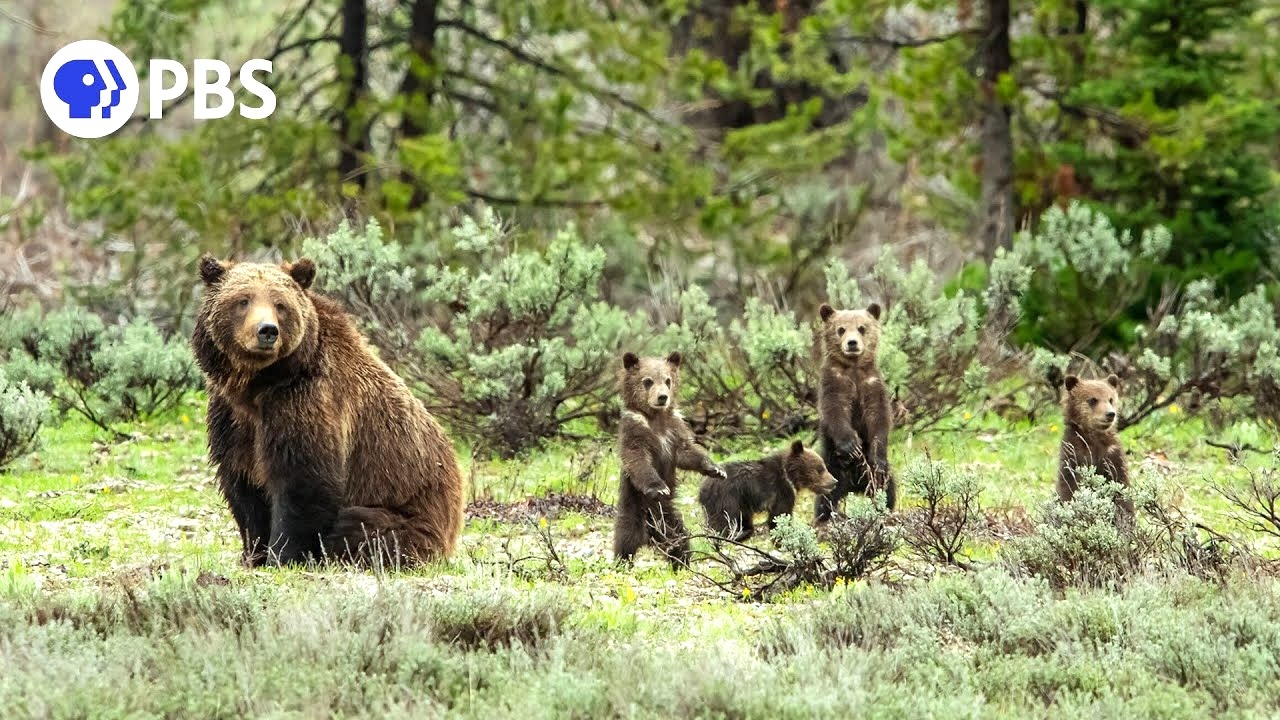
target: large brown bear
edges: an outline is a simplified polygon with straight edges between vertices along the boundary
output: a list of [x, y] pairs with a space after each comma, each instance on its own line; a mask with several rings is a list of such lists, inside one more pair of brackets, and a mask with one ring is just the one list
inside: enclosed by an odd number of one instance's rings
[[892, 420], [889, 395], [876, 365], [880, 328], [881, 307], [873, 302], [864, 310], [836, 310], [826, 303], [821, 306], [823, 360], [820, 373], [819, 412], [822, 458], [838, 483], [831, 493], [819, 497], [815, 505], [815, 515], [818, 522], [827, 521], [840, 501], [851, 492], [868, 493], [884, 490], [886, 507], [893, 510], [896, 500], [896, 484], [888, 466], [887, 447]]
[[[1080, 471], [1089, 470], [1112, 484], [1116, 483], [1127, 489], [1129, 485], [1128, 472], [1123, 450], [1117, 439], [1117, 426], [1120, 379], [1114, 373], [1103, 380], [1083, 380], [1071, 374], [1065, 378], [1064, 413], [1064, 433], [1061, 446], [1057, 490], [1060, 500], [1070, 501], [1079, 487]], [[1133, 502], [1124, 496], [1117, 498], [1117, 504], [1124, 516], [1131, 518], [1134, 513]]]
[[689, 538], [682, 519], [673, 502], [677, 486], [676, 469], [694, 470], [708, 476], [725, 477], [724, 473], [694, 441], [692, 433], [675, 408], [681, 355], [676, 351], [664, 359], [655, 357], [641, 358], [632, 353], [625, 353], [620, 378], [620, 388], [624, 406], [619, 429], [621, 479], [614, 534], [614, 558], [628, 564], [643, 545], [653, 543], [676, 569], [689, 563]]
[[316, 271], [308, 258], [284, 265], [221, 262], [205, 254], [198, 267], [206, 288], [191, 342], [206, 379], [208, 394], [207, 429], [211, 460], [244, 542], [244, 561], [250, 566], [330, 560], [408, 565], [451, 555], [461, 528], [463, 507], [462, 478], [452, 446], [440, 427], [395, 374], [375, 356], [338, 303], [308, 291]]
[[793, 514], [797, 490], [808, 490], [818, 494], [832, 492], [837, 481], [828, 471], [821, 457], [797, 440], [788, 449], [760, 460], [729, 463], [723, 466], [727, 478], [708, 478], [700, 489], [699, 500], [704, 509], [708, 527], [717, 534], [740, 542], [751, 537], [755, 531], [753, 514], [768, 511], [767, 528], [773, 530], [777, 516]]

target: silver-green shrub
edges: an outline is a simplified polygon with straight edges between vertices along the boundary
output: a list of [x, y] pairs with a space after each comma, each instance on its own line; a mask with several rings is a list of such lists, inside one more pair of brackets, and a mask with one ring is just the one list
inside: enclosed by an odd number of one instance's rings
[[48, 417], [50, 409], [49, 399], [42, 393], [32, 390], [26, 383], [10, 381], [0, 368], [0, 470], [18, 458], [36, 449], [38, 442], [38, 432]]
[[901, 472], [900, 481], [910, 495], [920, 498], [921, 505], [905, 511], [903, 516], [904, 542], [915, 557], [926, 562], [966, 567], [970, 564], [967, 552], [985, 519], [981, 503], [981, 484], [973, 473], [927, 457], [913, 462]]
[[490, 211], [475, 219], [468, 218], [445, 239], [459, 264], [449, 267], [430, 262], [413, 265], [404, 249], [385, 240], [374, 222], [360, 232], [345, 225], [326, 238], [305, 240], [303, 249], [319, 266], [318, 288], [347, 302], [364, 323], [390, 362], [421, 392], [427, 405], [467, 438], [508, 455], [565, 432], [572, 421], [602, 416], [614, 401], [614, 369], [624, 348], [632, 348], [641, 336], [639, 317], [607, 304], [600, 293], [605, 259], [604, 251], [583, 240], [573, 227], [563, 229], [543, 248], [503, 227]]
[[155, 324], [139, 318], [126, 325], [108, 325], [98, 316], [78, 306], [68, 306], [46, 313], [34, 305], [0, 318], [0, 335], [3, 366], [8, 375], [51, 397], [60, 413], [76, 412], [103, 429], [119, 433], [119, 424], [144, 420], [175, 408], [186, 395], [199, 387], [199, 374], [186, 339], [178, 336], [165, 337]]

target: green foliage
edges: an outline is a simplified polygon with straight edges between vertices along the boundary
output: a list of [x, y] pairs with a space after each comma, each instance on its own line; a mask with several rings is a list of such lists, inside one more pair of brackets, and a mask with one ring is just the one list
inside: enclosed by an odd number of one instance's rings
[[1002, 548], [1001, 555], [1010, 569], [1018, 573], [1043, 578], [1056, 587], [1113, 586], [1121, 584], [1140, 567], [1132, 528], [1119, 521], [1118, 497], [1129, 491], [1116, 484], [1110, 484], [1096, 475], [1084, 474], [1071, 502], [1053, 501], [1043, 507], [1032, 535], [1012, 541]]
[[42, 393], [33, 390], [24, 382], [10, 382], [0, 367], [0, 471], [16, 459], [36, 449], [38, 445], [38, 432], [48, 417], [50, 408], [49, 399]]
[[76, 411], [102, 429], [117, 432], [119, 425], [149, 418], [175, 408], [199, 383], [199, 375], [185, 337], [164, 337], [156, 325], [139, 318], [126, 325], [106, 325], [100, 317], [72, 304], [46, 314], [35, 304], [0, 319], [0, 347], [9, 348], [5, 356], [0, 356], [10, 377], [24, 382], [52, 398], [60, 412]]
[[898, 474], [902, 487], [911, 495], [922, 500], [922, 507], [907, 510], [904, 519], [904, 542], [920, 560], [964, 567], [969, 564], [967, 554], [985, 520], [980, 497], [983, 489], [973, 473], [927, 458], [913, 462]]
[[318, 288], [347, 300], [367, 324], [391, 362], [424, 393], [428, 407], [442, 415], [454, 429], [475, 442], [508, 455], [564, 431], [567, 423], [604, 414], [615, 396], [612, 380], [619, 355], [637, 339], [638, 318], [602, 301], [600, 287], [605, 253], [583, 242], [572, 227], [561, 230], [543, 250], [520, 249], [517, 236], [503, 229], [491, 211], [478, 220], [467, 219], [448, 240], [455, 252], [470, 258], [464, 266], [408, 265], [402, 250], [384, 240], [376, 222], [358, 234], [345, 225], [327, 238], [306, 240], [303, 247], [321, 269]]
[[1079, 203], [1072, 203], [1065, 211], [1054, 205], [1042, 218], [1037, 231], [1018, 233], [1012, 250], [993, 265], [993, 272], [1013, 273], [1012, 266], [1031, 271], [1029, 286], [1015, 280], [1011, 285], [1022, 288], [1022, 320], [1014, 336], [1019, 343], [1041, 345], [1065, 351], [1101, 351], [1126, 347], [1133, 340], [1134, 322], [1145, 308], [1150, 278], [1171, 249], [1171, 233], [1158, 225], [1135, 236], [1131, 231], [1118, 229], [1104, 214]]

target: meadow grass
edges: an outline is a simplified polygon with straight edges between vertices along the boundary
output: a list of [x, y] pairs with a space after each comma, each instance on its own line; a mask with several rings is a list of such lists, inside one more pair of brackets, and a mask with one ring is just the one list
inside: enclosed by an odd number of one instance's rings
[[[9, 717], [1079, 717], [1271, 717], [1280, 686], [1280, 592], [1269, 576], [1239, 574], [1217, 584], [1182, 576], [1141, 576], [1119, 589], [1055, 591], [1039, 580], [1011, 578], [996, 562], [972, 573], [939, 572], [931, 579], [885, 578], [839, 585], [830, 591], [801, 586], [769, 603], [742, 602], [644, 552], [634, 569], [620, 570], [609, 559], [611, 521], [597, 503], [565, 504], [564, 496], [593, 496], [611, 505], [619, 472], [611, 439], [554, 445], [510, 461], [480, 459], [460, 448], [472, 508], [459, 553], [445, 564], [401, 572], [241, 568], [236, 534], [205, 459], [202, 403], [194, 401], [115, 444], [75, 418], [44, 432], [42, 449], [0, 475], [0, 716]], [[922, 456], [973, 470], [982, 481], [989, 512], [1032, 516], [1050, 498], [1060, 430], [1051, 419], [1032, 426], [985, 416], [956, 419], [942, 431], [895, 438], [890, 458], [898, 468]], [[1188, 514], [1230, 530], [1230, 509], [1209, 485], [1243, 481], [1247, 471], [1204, 443], [1206, 424], [1167, 414], [1124, 436], [1131, 466], [1161, 473]], [[716, 449], [721, 462], [759, 455], [778, 448], [736, 441]], [[696, 531], [700, 526], [695, 478], [688, 477], [677, 501]], [[1219, 440], [1259, 433], [1247, 423], [1214, 431]], [[992, 559], [998, 540], [983, 537], [973, 556]], [[1268, 468], [1272, 458], [1252, 453], [1245, 465]], [[811, 507], [806, 497], [796, 511], [805, 518]]]

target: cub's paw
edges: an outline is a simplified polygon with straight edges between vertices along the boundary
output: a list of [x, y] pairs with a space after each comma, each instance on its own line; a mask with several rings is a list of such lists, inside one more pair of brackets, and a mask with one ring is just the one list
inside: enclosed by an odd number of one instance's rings
[[711, 465], [707, 474], [712, 477], [723, 479], [727, 479], [727, 473], [721, 466], [715, 465]]
[[671, 495], [670, 494], [670, 489], [664, 485], [665, 486], [651, 487], [653, 486], [647, 487], [643, 490], [643, 493], [647, 498], [654, 499]]

